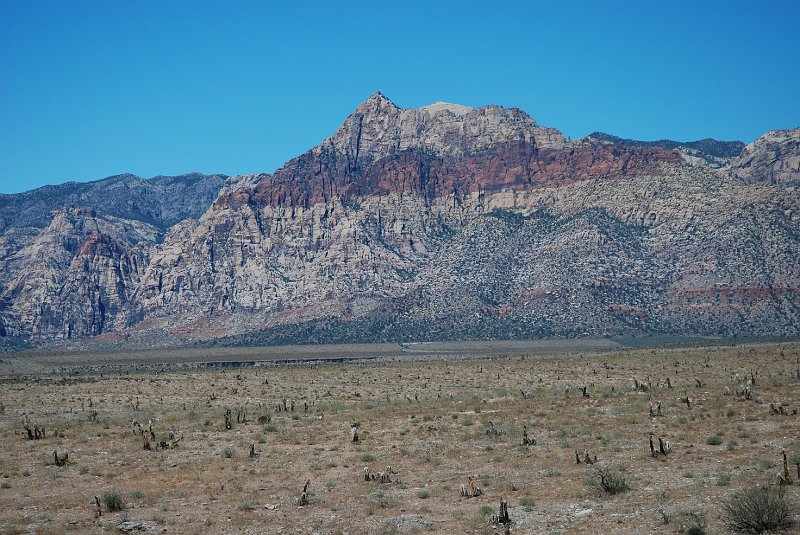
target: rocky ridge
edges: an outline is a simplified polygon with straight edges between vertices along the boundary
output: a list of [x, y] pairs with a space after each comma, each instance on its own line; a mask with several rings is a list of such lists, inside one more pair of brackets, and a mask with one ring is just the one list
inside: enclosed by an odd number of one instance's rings
[[720, 141], [709, 138], [691, 142], [681, 142], [670, 140], [644, 141], [622, 138], [601, 132], [595, 132], [586, 137], [594, 140], [610, 142], [617, 145], [632, 146], [645, 146], [658, 147], [670, 150], [677, 150], [689, 161], [698, 160], [715, 168], [720, 168], [730, 165], [732, 159], [740, 155], [746, 144], [740, 141]]
[[[83, 209], [57, 210], [50, 225], [41, 231], [10, 229], [0, 239], [0, 326], [7, 335], [32, 336], [39, 341], [93, 337], [93, 343], [166, 344], [221, 340], [225, 343], [281, 343], [666, 334], [699, 335], [796, 335], [800, 330], [800, 226], [797, 191], [788, 186], [798, 175], [791, 150], [800, 133], [769, 134], [733, 158], [731, 144], [680, 147], [630, 143], [594, 136], [570, 142], [554, 129], [541, 127], [521, 110], [490, 106], [475, 109], [445, 103], [403, 110], [377, 92], [361, 105], [329, 139], [272, 173], [227, 178], [203, 215], [174, 224], [164, 233], [157, 225]], [[687, 153], [704, 150], [714, 162]]]
[[144, 179], [131, 174], [118, 175], [87, 183], [71, 182], [53, 186], [48, 186], [17, 194], [0, 194], [0, 233], [12, 228], [30, 227], [45, 228], [50, 222], [50, 213], [67, 205], [90, 207], [100, 212], [121, 218], [145, 222], [164, 231], [186, 218], [196, 218], [204, 212], [216, 196], [227, 177], [223, 175], [206, 175], [193, 173], [179, 176], [160, 176]]

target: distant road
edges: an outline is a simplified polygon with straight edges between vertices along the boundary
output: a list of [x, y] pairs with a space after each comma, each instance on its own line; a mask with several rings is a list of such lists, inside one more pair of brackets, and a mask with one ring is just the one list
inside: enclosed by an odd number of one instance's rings
[[521, 341], [491, 341], [363, 344], [308, 345], [230, 348], [207, 348], [65, 352], [45, 351], [30, 351], [0, 356], [0, 375], [17, 374], [34, 374], [76, 371], [84, 369], [108, 370], [127, 369], [149, 369], [203, 366], [235, 366], [273, 363], [282, 364], [309, 362], [328, 362], [362, 360], [411, 360], [433, 358], [459, 358], [516, 355], [544, 356], [580, 352], [606, 351], [624, 348], [622, 344], [609, 339], [586, 338]]

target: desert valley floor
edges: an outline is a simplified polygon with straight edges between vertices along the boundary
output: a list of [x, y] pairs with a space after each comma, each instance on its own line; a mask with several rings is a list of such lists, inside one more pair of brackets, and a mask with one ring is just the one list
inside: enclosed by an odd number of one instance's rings
[[[800, 501], [800, 364], [800, 344], [794, 342], [685, 348], [633, 348], [600, 342], [581, 346], [490, 345], [426, 348], [415, 353], [363, 347], [356, 351], [318, 350], [307, 356], [298, 348], [292, 362], [275, 352], [253, 349], [238, 357], [229, 350], [205, 350], [194, 355], [165, 351], [139, 356], [136, 367], [120, 355], [107, 358], [57, 354], [2, 356], [0, 373], [0, 432], [4, 438], [0, 474], [0, 533], [364, 533], [503, 533], [505, 527], [489, 523], [505, 499], [513, 533], [680, 533], [700, 524], [709, 533], [724, 533], [721, 504], [741, 488], [774, 483], [784, 471], [783, 451], [794, 485], [787, 487], [789, 500]], [[623, 478], [629, 490], [612, 495], [600, 489], [600, 473]], [[461, 488], [481, 487], [480, 496], [461, 496]], [[307, 481], [307, 505], [296, 505]], [[659, 452], [659, 439], [672, 446], [665, 456]], [[327, 354], [338, 357], [334, 361], [318, 360]]]

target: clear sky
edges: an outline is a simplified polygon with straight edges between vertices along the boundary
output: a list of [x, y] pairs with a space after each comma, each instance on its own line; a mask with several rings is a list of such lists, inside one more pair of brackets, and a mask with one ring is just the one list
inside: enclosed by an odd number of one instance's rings
[[597, 130], [643, 140], [667, 138], [686, 141], [709, 137], [750, 142], [768, 130], [800, 126], [800, 0], [776, 1], [465, 1], [315, 1], [76, 1], [0, 0], [0, 193], [11, 193], [69, 180], [88, 181], [127, 171], [145, 177], [193, 172], [236, 174], [270, 171], [328, 137], [358, 104], [378, 89], [401, 107], [417, 107], [441, 100], [475, 106], [498, 104], [522, 108], [541, 124], [556, 127], [574, 139]]

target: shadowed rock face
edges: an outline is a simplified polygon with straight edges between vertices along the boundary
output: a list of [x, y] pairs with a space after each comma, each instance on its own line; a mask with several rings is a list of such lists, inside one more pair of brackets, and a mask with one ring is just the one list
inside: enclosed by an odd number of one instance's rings
[[[120, 218], [97, 208], [69, 208], [57, 211], [46, 229], [10, 229], [0, 239], [0, 320], [6, 335], [32, 335], [38, 340], [99, 336], [91, 343], [170, 344], [225, 338], [226, 343], [246, 343], [501, 338], [635, 334], [786, 335], [800, 332], [800, 226], [797, 194], [785, 185], [798, 178], [789, 148], [798, 136], [790, 132], [768, 151], [757, 141], [734, 160], [720, 153], [711, 164], [687, 148], [590, 138], [572, 142], [553, 129], [541, 127], [521, 110], [491, 106], [474, 109], [440, 102], [417, 110], [399, 108], [381, 94], [374, 94], [328, 139], [273, 173], [228, 178], [202, 216], [173, 224], [166, 233], [144, 219]], [[781, 180], [745, 179], [741, 172], [766, 167]]]

